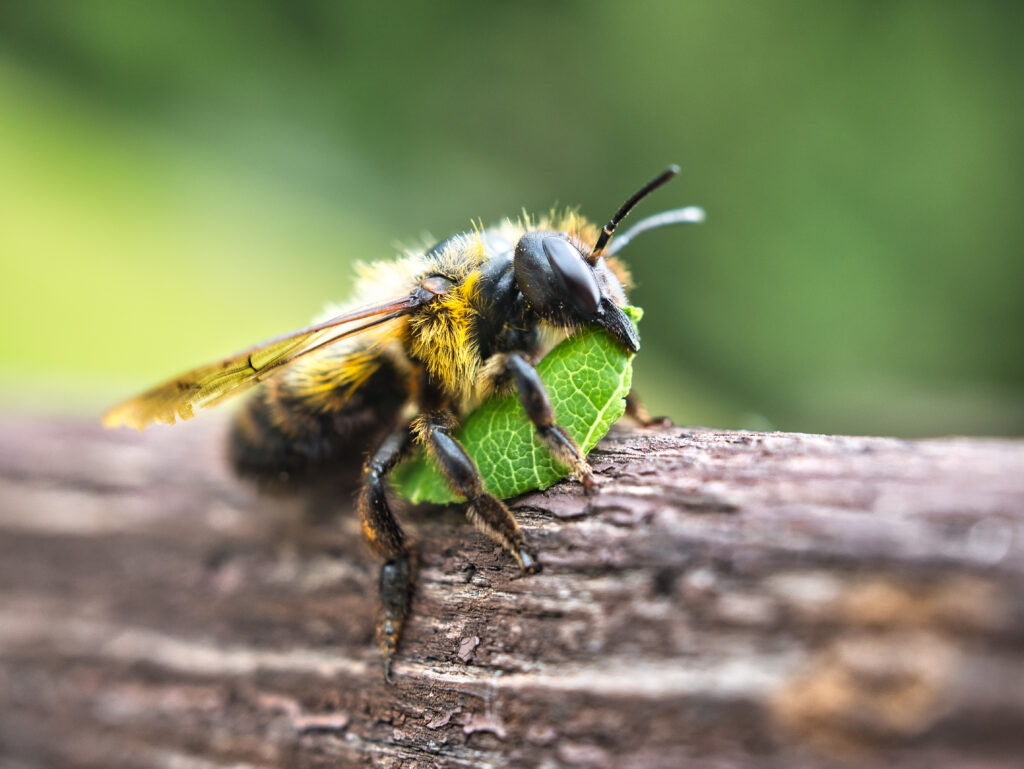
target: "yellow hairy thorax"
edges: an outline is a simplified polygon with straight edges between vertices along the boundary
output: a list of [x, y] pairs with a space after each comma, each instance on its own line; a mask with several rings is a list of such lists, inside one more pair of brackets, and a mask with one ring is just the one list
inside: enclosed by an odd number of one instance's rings
[[473, 330], [480, 279], [480, 272], [473, 272], [437, 301], [430, 304], [409, 320], [408, 335], [409, 352], [424, 363], [432, 380], [450, 395], [461, 400], [470, 398], [476, 385], [481, 363], [478, 345]]

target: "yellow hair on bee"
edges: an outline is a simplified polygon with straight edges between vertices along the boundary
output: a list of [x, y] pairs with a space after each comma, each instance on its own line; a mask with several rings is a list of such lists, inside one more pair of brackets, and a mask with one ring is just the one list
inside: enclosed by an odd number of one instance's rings
[[448, 293], [425, 307], [409, 320], [409, 341], [412, 354], [424, 362], [431, 378], [447, 392], [458, 398], [469, 398], [474, 390], [478, 371], [481, 363], [476, 339], [473, 333], [473, 321], [477, 313], [475, 306], [480, 283], [480, 272], [472, 272]]
[[462, 281], [480, 268], [487, 256], [481, 235], [482, 225], [477, 222], [471, 222], [472, 230], [450, 240], [443, 249], [433, 254], [430, 259], [430, 272], [441, 275], [456, 283]]
[[304, 397], [318, 412], [340, 408], [358, 388], [365, 384], [380, 367], [380, 352], [378, 347], [360, 347], [336, 356], [320, 356], [302, 370], [303, 375], [300, 387]]
[[571, 240], [575, 240], [578, 248], [585, 254], [592, 250], [597, 240], [600, 229], [595, 225], [579, 214], [577, 210], [570, 208], [562, 211], [552, 210], [547, 217], [543, 218], [539, 224], [539, 229], [550, 229], [567, 233]]
[[442, 412], [420, 414], [411, 421], [410, 426], [415, 442], [420, 444], [424, 444], [431, 430], [435, 426], [439, 426], [448, 431], [454, 430], [457, 426], [457, 422], [450, 413]]
[[623, 288], [627, 289], [632, 288], [634, 284], [631, 272], [624, 262], [615, 256], [610, 257], [603, 257], [608, 267], [618, 280]]

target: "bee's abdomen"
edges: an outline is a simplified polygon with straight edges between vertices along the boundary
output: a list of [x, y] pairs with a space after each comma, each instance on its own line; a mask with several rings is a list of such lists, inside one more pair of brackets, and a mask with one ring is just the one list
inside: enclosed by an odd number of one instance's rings
[[346, 463], [358, 463], [394, 424], [407, 397], [402, 378], [388, 365], [382, 365], [367, 382], [333, 408], [324, 409], [281, 378], [272, 379], [261, 386], [236, 417], [229, 436], [229, 460], [240, 476], [275, 485], [288, 485]]

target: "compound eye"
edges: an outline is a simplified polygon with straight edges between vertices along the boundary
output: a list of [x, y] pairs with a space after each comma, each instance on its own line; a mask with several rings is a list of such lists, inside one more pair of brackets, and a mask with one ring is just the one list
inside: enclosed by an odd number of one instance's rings
[[597, 313], [600, 301], [600, 289], [593, 272], [578, 250], [565, 240], [558, 237], [545, 237], [542, 242], [543, 249], [554, 272], [561, 278], [573, 303], [582, 314], [593, 318]]

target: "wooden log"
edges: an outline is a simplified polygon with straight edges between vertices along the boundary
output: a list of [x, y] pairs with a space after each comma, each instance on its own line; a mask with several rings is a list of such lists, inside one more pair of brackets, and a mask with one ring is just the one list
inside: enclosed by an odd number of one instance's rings
[[467, 524], [458, 507], [413, 511], [405, 516], [420, 545], [419, 586], [390, 687], [383, 682], [373, 637], [377, 564], [364, 547], [344, 484], [323, 486], [307, 499], [264, 497], [232, 478], [220, 456], [224, 421], [207, 417], [172, 429], [106, 432], [89, 423], [6, 418], [0, 437], [0, 766], [11, 769], [43, 767], [618, 767], [859, 765], [1017, 767], [1024, 757], [1024, 443], [956, 438], [926, 441], [677, 428], [614, 432], [591, 454], [602, 492], [589, 499], [570, 481], [514, 501], [513, 507], [543, 561], [544, 573], [520, 579], [512, 561]]

